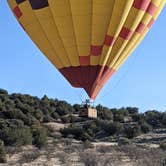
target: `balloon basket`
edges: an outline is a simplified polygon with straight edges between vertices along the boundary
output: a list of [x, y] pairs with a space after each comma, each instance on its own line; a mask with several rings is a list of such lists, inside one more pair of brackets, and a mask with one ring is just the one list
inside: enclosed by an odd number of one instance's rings
[[92, 102], [88, 99], [86, 100], [84, 101], [86, 102], [82, 102], [81, 107], [79, 113], [79, 117], [93, 118], [97, 118], [97, 110], [93, 107], [92, 106]]

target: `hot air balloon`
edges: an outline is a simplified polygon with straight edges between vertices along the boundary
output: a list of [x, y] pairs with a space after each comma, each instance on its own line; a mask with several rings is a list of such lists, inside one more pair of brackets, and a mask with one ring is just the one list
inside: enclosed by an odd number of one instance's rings
[[20, 24], [32, 40], [44, 54], [63, 75], [70, 83], [73, 87], [84, 88], [91, 99], [95, 99], [101, 89], [108, 80], [118, 69], [125, 61], [147, 33], [165, 5], [165, 0], [8, 0], [8, 4], [15, 15]]

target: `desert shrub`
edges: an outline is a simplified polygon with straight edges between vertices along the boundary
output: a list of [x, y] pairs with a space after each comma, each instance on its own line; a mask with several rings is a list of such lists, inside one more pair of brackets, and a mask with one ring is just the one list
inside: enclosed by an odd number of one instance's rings
[[[102, 154], [102, 155], [99, 153], [93, 150], [89, 150], [82, 152], [79, 153], [80, 161], [85, 164], [83, 165], [90, 166], [115, 166], [122, 165], [122, 159], [124, 159], [124, 155], [123, 157], [120, 153], [116, 153], [119, 152], [111, 149], [114, 149], [110, 147], [110, 149], [105, 151], [104, 153], [110, 152], [111, 150], [111, 154]], [[101, 153], [103, 153], [102, 151]]]
[[103, 145], [99, 145], [101, 146], [97, 146], [97, 151], [100, 153], [110, 153], [112, 151], [112, 147]]
[[73, 153], [77, 153], [82, 151], [85, 149], [79, 144], [73, 144], [69, 146], [67, 146], [62, 150], [66, 153], [69, 154]]
[[94, 145], [88, 140], [87, 140], [83, 142], [83, 146], [85, 149], [94, 148]]
[[166, 141], [164, 141], [160, 143], [160, 147], [162, 150], [166, 150]]
[[94, 140], [94, 136], [93, 138], [90, 134], [89, 136], [89, 133], [85, 132], [84, 131], [81, 137], [81, 140], [84, 141], [89, 140], [90, 141]]
[[70, 119], [70, 123], [74, 123], [80, 120], [79, 119], [79, 118], [76, 117], [72, 115], [69, 115]]
[[45, 115], [43, 118], [43, 123], [54, 122], [54, 119], [49, 115]]
[[32, 142], [32, 135], [29, 127], [25, 126], [24, 125], [22, 121], [21, 120], [17, 120], [14, 119], [10, 120], [0, 120], [0, 139], [2, 139], [4, 141], [5, 145], [15, 146], [19, 146], [29, 144], [33, 143]]
[[118, 113], [114, 114], [114, 121], [121, 122], [125, 121], [124, 120], [124, 115], [121, 113]]
[[43, 105], [49, 105], [50, 104], [49, 99], [47, 96], [48, 95], [44, 95], [41, 99], [41, 102], [45, 104]]
[[63, 116], [61, 117], [61, 121], [64, 123], [72, 123], [74, 119], [73, 116], [69, 116], [71, 115], [67, 116]]
[[129, 125], [125, 126], [124, 131], [124, 132], [126, 136], [126, 137], [130, 139], [135, 137], [139, 135], [141, 131], [140, 130], [140, 126], [137, 124], [133, 125]]
[[71, 134], [67, 136], [67, 138], [72, 140], [72, 139], [75, 137]]
[[59, 101], [56, 106], [56, 112], [61, 116], [66, 115], [70, 113], [74, 112], [74, 110], [72, 106], [70, 104], [65, 101]]
[[114, 112], [114, 121], [121, 122], [125, 121], [124, 120], [124, 117], [128, 116], [128, 110], [125, 109], [125, 108], [121, 108], [117, 110]]
[[135, 144], [130, 144], [132, 145], [125, 145], [120, 147], [120, 151], [123, 152], [124, 152], [125, 155], [129, 157], [132, 161], [136, 161], [142, 158], [143, 158], [144, 154], [145, 156], [145, 152], [144, 148], [136, 146]]
[[148, 123], [144, 122], [143, 122], [139, 125], [141, 126], [141, 130], [143, 133], [147, 133], [151, 131], [152, 129], [152, 128]]
[[0, 94], [0, 99], [1, 103], [5, 103], [8, 99], [8, 96], [4, 94]]
[[80, 111], [81, 105], [77, 104], [75, 104], [73, 105], [74, 113], [78, 113]]
[[43, 105], [43, 107], [41, 103], [40, 108], [44, 116], [47, 115], [45, 116], [50, 115], [50, 111], [49, 106], [45, 105]]
[[105, 144], [107, 145], [101, 145], [96, 147], [97, 151], [101, 153], [108, 153], [111, 154], [109, 153], [113, 154], [114, 152], [118, 152], [120, 148], [120, 146], [116, 145], [109, 145]]
[[118, 140], [118, 145], [126, 145], [131, 143], [131, 142], [128, 138], [122, 137], [121, 136]]
[[138, 166], [166, 166], [163, 164], [166, 164], [165, 160], [166, 158], [166, 153], [163, 151], [157, 148], [150, 148], [146, 147], [138, 146], [132, 144], [130, 145], [121, 146], [120, 151], [125, 153], [126, 157], [127, 155], [133, 163], [133, 165]]
[[98, 166], [100, 159], [99, 154], [98, 156], [97, 152], [90, 150], [92, 151], [88, 151], [80, 152], [79, 155], [81, 162], [82, 162], [87, 166]]
[[71, 126], [67, 128], [63, 129], [60, 130], [60, 131], [64, 137], [66, 137], [71, 134], [73, 135], [75, 139], [79, 139], [83, 141], [88, 140], [92, 141], [93, 140], [96, 138], [102, 138], [106, 136], [117, 134], [118, 134], [122, 131], [123, 127], [119, 122], [111, 122], [103, 120], [93, 120], [95, 121], [90, 121], [86, 122], [81, 126]]
[[113, 120], [113, 114], [109, 108], [105, 107], [103, 107], [103, 106], [99, 104], [99, 105], [96, 106], [97, 112], [99, 118], [105, 120]]
[[40, 148], [44, 147], [47, 143], [47, 133], [44, 127], [40, 126], [32, 126], [33, 141], [33, 143], [36, 147]]
[[64, 138], [63, 141], [65, 146], [69, 146], [72, 145], [72, 139], [68, 138]]
[[[5, 105], [1, 102], [0, 103], [0, 112], [5, 112], [6, 110], [6, 109]], [[2, 115], [1, 114], [0, 118], [2, 116]], [[2, 118], [3, 118], [4, 117], [2, 117]]]
[[9, 157], [13, 155], [14, 154], [16, 154], [22, 152], [22, 148], [18, 146], [7, 146], [5, 147], [6, 151], [6, 152], [9, 156]]
[[126, 108], [128, 112], [128, 113], [133, 115], [134, 114], [138, 114], [139, 112], [138, 113], [139, 109], [136, 107], [128, 107]]
[[31, 106], [26, 103], [24, 103], [24, 100], [23, 102], [19, 104], [19, 109], [25, 114], [29, 114], [27, 113], [32, 114], [35, 110], [33, 109], [35, 108]]
[[151, 110], [153, 111], [149, 111], [145, 112], [144, 116], [145, 114], [145, 118], [146, 122], [152, 126], [154, 127], [152, 128], [156, 128], [161, 126], [161, 124], [162, 114], [159, 112], [155, 110]]
[[29, 113], [27, 114], [25, 114], [21, 117], [23, 118], [15, 118], [17, 119], [21, 119], [24, 123], [25, 125], [30, 126], [41, 123], [34, 117], [34, 116]]
[[19, 162], [22, 163], [29, 163], [33, 161], [39, 157], [40, 155], [40, 154], [39, 150], [34, 150], [36, 151], [32, 151], [24, 152], [21, 157]]
[[63, 152], [59, 152], [55, 154], [57, 155], [56, 156], [62, 164], [67, 163], [67, 162], [69, 155], [67, 153]]
[[38, 109], [34, 111], [34, 114], [35, 118], [41, 122], [43, 121], [43, 114], [41, 110], [39, 109]]
[[61, 140], [60, 139], [62, 138], [62, 134], [59, 132], [53, 132], [55, 133], [51, 133], [51, 136], [55, 139]]
[[6, 161], [6, 153], [4, 143], [1, 139], [0, 142], [0, 163], [5, 163]]
[[54, 111], [54, 112], [51, 113], [51, 117], [57, 120], [57, 119], [61, 118], [60, 117], [58, 113]]
[[105, 124], [104, 130], [108, 135], [112, 135], [117, 134], [121, 132], [123, 128], [122, 124], [121, 124], [118, 122], [110, 122], [112, 123]]
[[72, 138], [79, 140], [85, 141], [86, 140], [93, 140], [93, 137], [89, 134], [92, 134], [92, 130], [90, 129], [86, 131], [86, 130], [82, 128], [77, 126], [72, 126], [74, 127], [70, 127], [64, 130], [64, 133], [63, 131], [61, 132], [64, 137], [68, 137], [72, 135]]
[[69, 135], [73, 135], [74, 137], [74, 138], [78, 139], [82, 138], [83, 131], [82, 128], [78, 127], [70, 127], [62, 129], [60, 131], [63, 136], [66, 137]]
[[28, 115], [24, 114], [21, 110], [17, 109], [12, 109], [14, 110], [4, 111], [3, 114], [4, 118], [7, 119], [18, 119], [23, 121], [24, 123], [24, 124], [28, 125], [32, 125], [32, 123], [35, 123], [36, 119], [29, 114]]
[[6, 90], [2, 89], [0, 89], [0, 94], [8, 95], [8, 92]]
[[6, 133], [6, 136], [5, 141], [4, 141], [6, 145], [19, 146], [23, 145], [32, 144], [32, 135], [30, 131], [29, 127], [23, 127], [21, 128], [11, 128], [7, 129], [5, 135]]
[[96, 133], [98, 132], [100, 127], [94, 122], [87, 122], [89, 123], [85, 123], [83, 126], [83, 131], [82, 138], [83, 136], [84, 140], [88, 140], [86, 139], [91, 140], [94, 138], [95, 138]]
[[139, 113], [141, 114], [133, 114], [131, 115], [132, 119], [134, 122], [138, 122], [145, 121], [143, 114]]
[[143, 151], [142, 150], [141, 159], [139, 156], [139, 159], [135, 161], [136, 164], [134, 165], [139, 166], [165, 166], [166, 164], [166, 154], [162, 151], [158, 149], [147, 149]]
[[115, 136], [109, 136], [104, 139], [104, 140], [108, 142], [117, 142], [117, 137]]
[[164, 127], [166, 127], [166, 113], [165, 111], [162, 115], [162, 117], [161, 122]]
[[106, 122], [102, 120], [93, 120], [95, 121], [86, 122], [84, 123], [83, 128], [86, 132], [87, 131], [89, 130], [89, 134], [91, 132], [95, 133], [99, 131], [101, 129], [102, 125], [102, 123]]

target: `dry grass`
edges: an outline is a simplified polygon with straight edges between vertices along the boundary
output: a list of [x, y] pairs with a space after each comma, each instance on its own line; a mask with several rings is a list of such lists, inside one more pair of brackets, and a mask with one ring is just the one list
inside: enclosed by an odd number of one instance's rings
[[21, 157], [19, 163], [29, 163], [33, 161], [39, 157], [40, 155], [40, 151], [39, 150], [35, 150], [35, 151], [24, 152]]
[[125, 154], [125, 155], [129, 157], [131, 161], [133, 161], [135, 166], [166, 166], [166, 152], [158, 148], [150, 148], [144, 147], [133, 145], [127, 145], [129, 146], [125, 146], [121, 149]]

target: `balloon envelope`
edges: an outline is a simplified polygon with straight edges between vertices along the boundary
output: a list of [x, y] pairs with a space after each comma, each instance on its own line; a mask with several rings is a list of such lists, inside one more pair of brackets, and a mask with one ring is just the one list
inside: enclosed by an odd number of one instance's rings
[[8, 0], [11, 9], [22, 27], [37, 46], [70, 83], [73, 87], [80, 87], [84, 88], [91, 99], [95, 99], [101, 89], [114, 72], [115, 73], [131, 53], [144, 37], [153, 23], [157, 18], [165, 3], [165, 0]]

